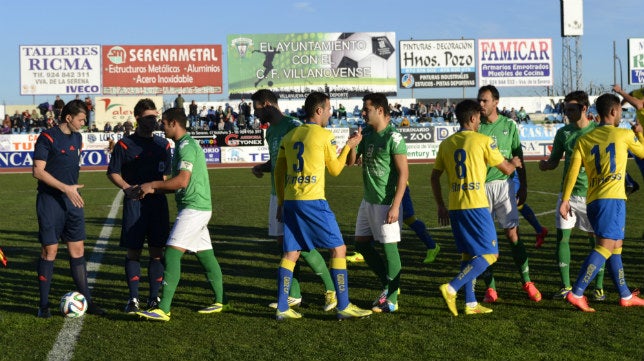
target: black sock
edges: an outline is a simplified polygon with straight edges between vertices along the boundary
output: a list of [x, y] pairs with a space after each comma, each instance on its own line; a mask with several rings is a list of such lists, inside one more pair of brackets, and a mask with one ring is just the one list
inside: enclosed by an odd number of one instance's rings
[[126, 279], [127, 281], [130, 297], [131, 298], [139, 298], [139, 282], [141, 275], [141, 268], [139, 260], [131, 260], [126, 257], [125, 266]]
[[86, 263], [84, 257], [74, 258], [70, 258], [70, 268], [73, 280], [79, 292], [84, 295], [89, 305], [92, 303], [91, 296], [88, 284], [87, 277]]
[[54, 261], [48, 261], [40, 258], [38, 264], [37, 269], [39, 285], [40, 301], [39, 307], [44, 308], [49, 306], [49, 294], [51, 286], [51, 280], [53, 276], [54, 266]]
[[150, 286], [150, 300], [156, 300], [159, 294], [159, 290], [161, 286], [163, 280], [164, 266], [160, 259], [150, 259], [148, 267], [148, 274]]

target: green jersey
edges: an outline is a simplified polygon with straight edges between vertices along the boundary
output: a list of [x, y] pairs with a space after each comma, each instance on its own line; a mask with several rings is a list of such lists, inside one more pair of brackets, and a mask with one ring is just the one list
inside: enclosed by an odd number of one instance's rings
[[271, 164], [271, 194], [276, 196], [274, 177], [274, 171], [279, 151], [282, 138], [291, 130], [303, 124], [297, 119], [288, 116], [284, 116], [277, 124], [271, 124], [266, 131], [266, 140], [268, 145]]
[[[581, 129], [577, 128], [574, 124], [569, 124], [557, 130], [555, 137], [552, 150], [550, 155], [548, 161], [559, 160], [565, 155], [562, 183], [562, 191], [564, 186], [563, 182], [570, 166], [570, 160], [576, 143], [578, 138], [596, 128], [597, 127], [597, 123], [591, 121], [587, 126]], [[585, 169], [582, 165], [571, 195], [587, 197], [588, 179]]]
[[[503, 115], [499, 114], [497, 120], [493, 123], [481, 121], [479, 133], [490, 136], [493, 140], [493, 147], [498, 148], [504, 158], [508, 160], [516, 156], [522, 157], [523, 155], [521, 144], [519, 138], [519, 132], [516, 123]], [[497, 180], [507, 180], [510, 176], [503, 174], [500, 170], [495, 167], [488, 167], [486, 183]]]
[[390, 205], [394, 197], [398, 180], [398, 173], [392, 156], [407, 153], [406, 144], [401, 134], [397, 132], [393, 125], [389, 124], [386, 128], [379, 132], [375, 132], [372, 127], [365, 128], [362, 133], [362, 139], [357, 148], [357, 153], [362, 156], [364, 192], [364, 199], [368, 202], [373, 204]]
[[175, 195], [178, 211], [186, 208], [197, 210], [211, 211], [212, 209], [210, 184], [209, 179], [204, 152], [197, 142], [186, 133], [182, 138], [175, 143], [175, 149], [172, 161], [172, 177], [177, 176], [181, 170], [188, 170], [191, 174], [190, 180], [187, 187], [176, 191]]

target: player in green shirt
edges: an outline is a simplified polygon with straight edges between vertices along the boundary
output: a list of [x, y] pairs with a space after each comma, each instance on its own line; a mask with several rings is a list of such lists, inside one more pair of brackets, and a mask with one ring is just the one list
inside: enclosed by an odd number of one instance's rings
[[208, 281], [215, 295], [213, 304], [198, 311], [205, 314], [222, 312], [230, 309], [224, 293], [222, 273], [213, 251], [208, 225], [212, 213], [211, 190], [204, 152], [197, 142], [186, 131], [187, 117], [183, 108], [172, 108], [165, 111], [162, 116], [165, 135], [176, 143], [172, 163], [172, 178], [141, 184], [141, 198], [148, 194], [156, 192], [175, 192], [178, 214], [166, 245], [164, 283], [161, 300], [158, 307], [147, 311], [138, 312], [137, 315], [150, 320], [169, 321], [172, 300], [180, 279], [181, 267], [181, 259], [186, 250], [194, 252], [205, 270]]
[[[525, 168], [517, 168], [521, 188], [515, 193], [513, 181], [495, 167], [489, 167], [486, 179], [486, 191], [489, 202], [490, 211], [495, 217], [505, 232], [507, 238], [510, 242], [513, 259], [520, 272], [524, 290], [532, 301], [539, 302], [542, 298], [541, 294], [530, 279], [529, 273], [528, 256], [523, 242], [519, 237], [518, 229], [519, 219], [517, 206], [524, 204], [527, 196], [527, 186]], [[523, 162], [523, 154], [516, 123], [510, 119], [498, 113], [499, 92], [494, 85], [487, 85], [480, 88], [478, 94], [478, 100], [483, 109], [482, 114], [482, 120], [479, 132], [493, 138], [495, 145], [506, 159], [510, 159], [516, 156]], [[497, 296], [492, 266], [483, 275], [488, 287], [484, 301], [489, 303], [497, 301]]]
[[[362, 133], [362, 139], [356, 150], [352, 149], [347, 159], [347, 165], [353, 165], [358, 157], [362, 157], [364, 196], [358, 212], [355, 233], [356, 248], [363, 256], [367, 264], [374, 272], [379, 279], [384, 289], [373, 305], [373, 312], [395, 312], [398, 308], [398, 292], [400, 279], [401, 263], [397, 245], [400, 241], [400, 232], [402, 221], [401, 203], [407, 186], [408, 173], [406, 144], [401, 134], [397, 132], [390, 121], [388, 100], [382, 93], [372, 93], [365, 95], [362, 113], [368, 126]], [[384, 260], [373, 246], [374, 240], [382, 244], [385, 256]]]
[[[587, 214], [586, 199], [588, 184], [588, 178], [583, 165], [575, 182], [570, 201], [571, 210], [567, 220], [555, 213], [557, 232], [556, 253], [563, 288], [553, 297], [565, 299], [567, 294], [572, 288], [570, 277], [570, 264], [571, 260], [570, 241], [572, 230], [575, 226], [588, 234], [588, 240], [591, 248], [595, 248], [595, 237]], [[562, 183], [562, 190], [564, 180], [570, 166], [571, 157], [578, 138], [596, 128], [597, 123], [589, 120], [586, 115], [590, 105], [588, 95], [583, 91], [575, 91], [566, 95], [564, 102], [564, 113], [570, 122], [556, 132], [551, 153], [548, 159], [539, 161], [539, 168], [543, 171], [554, 170], [558, 165], [561, 158], [565, 156]], [[594, 297], [595, 301], [603, 301], [606, 297], [603, 291], [604, 268], [602, 267], [596, 278]], [[561, 207], [561, 192], [557, 204], [556, 211]]]

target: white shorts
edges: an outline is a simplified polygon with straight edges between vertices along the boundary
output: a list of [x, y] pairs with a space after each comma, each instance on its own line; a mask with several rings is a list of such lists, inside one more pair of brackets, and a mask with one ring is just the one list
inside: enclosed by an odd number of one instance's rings
[[213, 211], [205, 211], [190, 209], [183, 209], [178, 214], [175, 222], [168, 239], [167, 246], [173, 246], [185, 249], [193, 252], [197, 252], [205, 250], [212, 249], [212, 244], [209, 231], [207, 226]]
[[567, 220], [562, 218], [559, 211], [562, 201], [560, 192], [555, 212], [556, 228], [559, 229], [570, 229], [577, 228], [583, 231], [590, 232], [594, 232], [587, 215], [586, 197], [572, 195], [569, 201], [571, 209], [571, 215], [569, 214]]
[[402, 206], [399, 212], [399, 217], [398, 221], [390, 224], [385, 223], [390, 206], [386, 205], [372, 204], [367, 202], [363, 199], [359, 209], [356, 222], [355, 237], [371, 237], [381, 243], [393, 243], [400, 242], [401, 238], [402, 210]]
[[514, 189], [514, 182], [509, 178], [508, 180], [498, 180], [486, 183], [486, 193], [489, 204], [489, 209], [492, 215], [498, 222], [501, 228], [508, 229], [516, 227], [519, 225], [519, 218], [517, 206], [516, 193]]
[[268, 217], [268, 235], [271, 237], [278, 237], [284, 235], [284, 224], [278, 221], [276, 217], [277, 216], [278, 200], [276, 195], [271, 195], [270, 199]]

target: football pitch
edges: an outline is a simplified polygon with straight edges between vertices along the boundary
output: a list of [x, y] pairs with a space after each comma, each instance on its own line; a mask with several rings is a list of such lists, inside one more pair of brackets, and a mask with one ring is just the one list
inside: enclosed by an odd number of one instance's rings
[[[464, 316], [462, 291], [457, 300], [459, 317], [451, 316], [437, 288], [457, 274], [460, 260], [449, 228], [439, 227], [429, 180], [431, 164], [410, 164], [410, 188], [417, 216], [425, 222], [442, 249], [435, 263], [424, 265], [425, 247], [409, 228], [404, 227], [400, 252], [402, 263], [400, 310], [392, 314], [376, 314], [361, 320], [336, 321], [335, 312], [323, 312], [324, 292], [321, 280], [303, 263], [301, 279], [303, 319], [280, 322], [274, 320], [274, 310], [266, 306], [276, 298], [276, 276], [280, 253], [267, 235], [267, 211], [270, 188], [269, 176], [257, 180], [247, 168], [210, 170], [213, 210], [210, 228], [214, 248], [224, 275], [224, 285], [233, 308], [229, 313], [202, 315], [195, 311], [212, 303], [212, 294], [196, 257], [188, 254], [183, 257], [182, 278], [174, 298], [171, 322], [144, 321], [123, 312], [128, 296], [124, 272], [125, 251], [119, 247], [121, 206], [112, 221], [108, 218], [118, 192], [102, 172], [81, 172], [87, 229], [86, 258], [96, 260], [98, 268], [93, 286], [93, 299], [109, 313], [104, 318], [88, 315], [76, 320], [64, 319], [56, 309], [59, 298], [74, 287], [69, 270], [66, 246], [59, 247], [51, 293], [53, 318], [37, 319], [38, 292], [35, 265], [40, 252], [35, 206], [36, 182], [30, 174], [0, 174], [2, 207], [0, 219], [0, 245], [8, 258], [8, 268], [0, 268], [0, 360], [42, 360], [49, 359], [90, 360], [583, 360], [640, 360], [644, 358], [644, 333], [639, 330], [644, 319], [644, 308], [622, 308], [609, 271], [603, 284], [608, 299], [602, 303], [589, 300], [596, 313], [586, 314], [551, 296], [561, 288], [555, 253], [554, 209], [559, 191], [563, 161], [555, 171], [541, 172], [534, 161], [528, 164], [528, 202], [550, 233], [541, 249], [534, 249], [535, 231], [522, 218], [520, 234], [529, 252], [531, 277], [544, 296], [542, 301], [534, 304], [524, 293], [504, 235], [499, 231], [500, 257], [495, 269], [499, 299], [490, 315]], [[351, 166], [338, 177], [327, 177], [327, 198], [342, 230], [349, 252], [353, 251], [353, 233], [356, 215], [362, 196], [361, 168]], [[627, 225], [623, 256], [628, 287], [644, 289], [643, 190], [633, 194], [627, 202]], [[351, 302], [367, 309], [381, 291], [376, 277], [364, 263], [348, 264]], [[585, 233], [575, 229], [571, 242], [571, 277], [574, 281], [590, 249]], [[143, 251], [141, 297], [147, 298], [147, 252]], [[631, 160], [628, 171], [644, 186], [644, 180]], [[168, 195], [172, 221], [176, 215], [173, 196]], [[476, 290], [479, 300], [483, 298], [484, 286], [481, 280]], [[321, 252], [328, 260], [328, 251]]]

